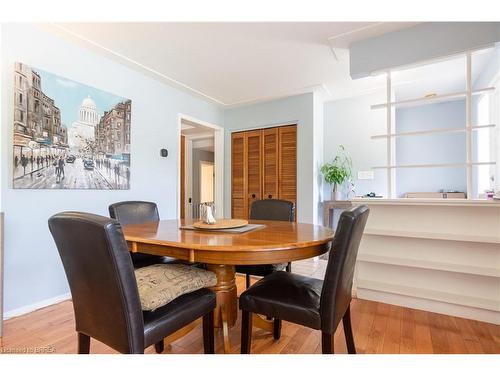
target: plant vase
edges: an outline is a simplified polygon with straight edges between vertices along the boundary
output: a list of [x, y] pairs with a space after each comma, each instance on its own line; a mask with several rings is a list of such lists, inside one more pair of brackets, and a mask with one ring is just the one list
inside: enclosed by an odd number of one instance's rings
[[341, 199], [341, 192], [339, 190], [333, 189], [332, 192], [332, 200], [336, 201], [340, 201]]

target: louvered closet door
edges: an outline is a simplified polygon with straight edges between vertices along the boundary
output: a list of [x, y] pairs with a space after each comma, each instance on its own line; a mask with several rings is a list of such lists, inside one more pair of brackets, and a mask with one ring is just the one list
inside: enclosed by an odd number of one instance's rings
[[263, 199], [276, 199], [279, 197], [278, 186], [278, 147], [279, 133], [278, 128], [270, 128], [262, 131], [263, 135]]
[[249, 211], [251, 206], [254, 201], [262, 199], [262, 132], [260, 129], [255, 131], [249, 131], [245, 133], [246, 163], [247, 202], [247, 206], [245, 219], [249, 217]]
[[[278, 161], [279, 169], [279, 199], [291, 201], [298, 205], [296, 200], [297, 194], [297, 129], [296, 124], [292, 126], [279, 127], [279, 163]], [[296, 207], [296, 213], [295, 218], [297, 218], [297, 206]]]
[[246, 171], [245, 164], [246, 155], [245, 144], [245, 133], [232, 133], [232, 155], [231, 159], [232, 187], [232, 191], [231, 214], [232, 218], [238, 218], [242, 219], [247, 217], [246, 190], [246, 182], [245, 175]]

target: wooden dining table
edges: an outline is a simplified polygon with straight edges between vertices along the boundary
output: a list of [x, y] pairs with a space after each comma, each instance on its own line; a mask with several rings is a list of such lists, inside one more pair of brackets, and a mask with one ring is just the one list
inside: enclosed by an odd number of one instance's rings
[[[217, 306], [214, 313], [214, 325], [223, 329], [224, 345], [225, 352], [229, 352], [229, 328], [235, 325], [237, 317], [237, 294], [235, 274], [235, 265], [251, 265], [285, 263], [315, 257], [325, 253], [330, 249], [334, 233], [331, 229], [322, 226], [293, 222], [249, 220], [249, 224], [262, 224], [262, 227], [243, 233], [230, 233], [226, 231], [192, 230], [180, 228], [193, 223], [186, 220], [161, 220], [163, 221], [123, 226], [124, 235], [130, 251], [172, 257], [192, 263], [205, 263], [208, 269], [217, 275], [217, 284], [211, 288], [216, 294]], [[256, 326], [272, 331], [272, 322], [257, 317]]]

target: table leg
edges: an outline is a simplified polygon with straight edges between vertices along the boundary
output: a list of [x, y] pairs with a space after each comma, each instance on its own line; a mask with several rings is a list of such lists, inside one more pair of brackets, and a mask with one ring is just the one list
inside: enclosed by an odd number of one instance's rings
[[229, 330], [227, 319], [227, 312], [225, 306], [226, 305], [222, 305], [220, 309], [221, 311], [222, 323], [223, 337], [224, 353], [230, 353], [231, 349], [230, 350]]
[[214, 326], [218, 328], [223, 328], [224, 344], [224, 349], [226, 353], [230, 352], [229, 333], [229, 329], [235, 325], [237, 317], [237, 293], [235, 277], [235, 268], [231, 265], [216, 265], [208, 264], [207, 266], [208, 270], [214, 272], [217, 277], [217, 284], [209, 289], [213, 290], [216, 294], [217, 306], [214, 312]]

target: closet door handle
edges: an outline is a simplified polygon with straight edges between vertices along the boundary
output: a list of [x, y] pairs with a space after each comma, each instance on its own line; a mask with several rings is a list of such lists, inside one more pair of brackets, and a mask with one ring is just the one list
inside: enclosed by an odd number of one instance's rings
[[269, 194], [268, 197], [270, 199], [272, 199], [272, 194]]
[[252, 198], [256, 198], [256, 195], [254, 194], [251, 195]]

